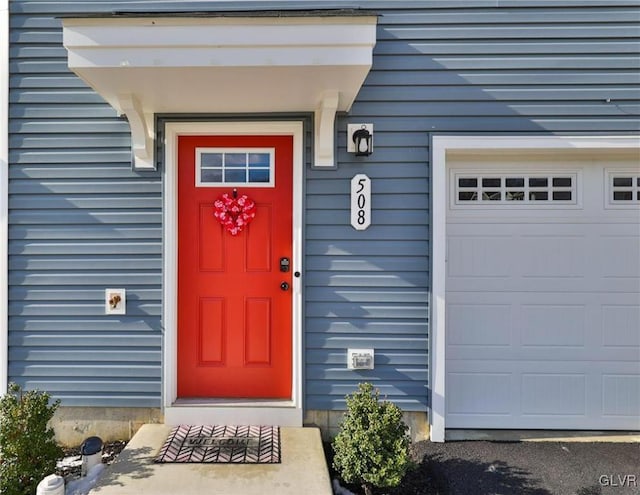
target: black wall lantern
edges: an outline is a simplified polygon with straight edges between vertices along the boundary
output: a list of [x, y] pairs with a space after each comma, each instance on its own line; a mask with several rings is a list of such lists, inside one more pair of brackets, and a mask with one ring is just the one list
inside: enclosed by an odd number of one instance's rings
[[373, 150], [373, 124], [348, 124], [348, 133], [351, 142], [348, 142], [348, 151], [355, 152], [355, 156], [367, 156], [372, 154]]

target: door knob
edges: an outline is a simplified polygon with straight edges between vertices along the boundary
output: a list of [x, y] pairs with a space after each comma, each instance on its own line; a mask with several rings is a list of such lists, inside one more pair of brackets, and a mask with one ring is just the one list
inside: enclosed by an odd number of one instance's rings
[[285, 282], [282, 282], [280, 285], [281, 290], [286, 291], [288, 290], [290, 286], [289, 283]]

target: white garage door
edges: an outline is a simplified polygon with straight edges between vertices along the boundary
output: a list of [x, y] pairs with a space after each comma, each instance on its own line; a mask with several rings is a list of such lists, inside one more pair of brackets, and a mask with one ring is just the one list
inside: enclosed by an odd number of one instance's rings
[[448, 163], [446, 316], [446, 428], [640, 429], [640, 169], [637, 161], [598, 161], [586, 158], [559, 161], [549, 156], [526, 160], [501, 156], [499, 160], [484, 158], [460, 158]]

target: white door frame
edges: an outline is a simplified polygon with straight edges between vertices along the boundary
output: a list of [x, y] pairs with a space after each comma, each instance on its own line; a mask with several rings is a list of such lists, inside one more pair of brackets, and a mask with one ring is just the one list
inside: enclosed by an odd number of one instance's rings
[[164, 159], [164, 196], [163, 201], [164, 221], [163, 260], [164, 279], [163, 299], [164, 303], [163, 319], [164, 325], [163, 354], [163, 406], [166, 424], [204, 424], [208, 423], [237, 424], [268, 424], [284, 426], [301, 426], [303, 418], [302, 405], [302, 312], [301, 279], [294, 277], [291, 286], [293, 300], [292, 323], [292, 399], [283, 401], [222, 399], [212, 400], [177, 400], [177, 374], [178, 238], [177, 206], [178, 202], [177, 167], [178, 136], [187, 135], [291, 135], [293, 139], [293, 247], [292, 272], [302, 272], [302, 197], [303, 175], [303, 123], [299, 121], [232, 121], [228, 122], [185, 122], [167, 123], [165, 128]]
[[445, 415], [446, 411], [445, 388], [445, 346], [446, 330], [445, 326], [446, 290], [446, 222], [448, 181], [447, 176], [447, 154], [476, 150], [484, 153], [505, 150], [514, 150], [526, 153], [534, 153], [547, 151], [569, 153], [573, 150], [605, 150], [609, 153], [636, 151], [640, 151], [640, 136], [541, 136], [444, 135], [433, 135], [431, 144], [432, 156], [432, 293], [431, 306], [432, 310], [431, 331], [431, 375], [430, 440], [436, 442], [443, 442], [445, 438]]

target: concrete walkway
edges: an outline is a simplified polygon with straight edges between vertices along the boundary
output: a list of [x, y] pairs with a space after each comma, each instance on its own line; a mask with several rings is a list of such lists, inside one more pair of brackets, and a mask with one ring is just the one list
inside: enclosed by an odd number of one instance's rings
[[319, 430], [315, 428], [281, 428], [281, 464], [154, 464], [153, 459], [164, 443], [171, 429], [169, 425], [147, 424], [140, 429], [120, 454], [117, 460], [104, 471], [91, 495], [261, 495], [271, 494], [286, 495], [312, 494], [317, 495], [332, 495], [332, 490], [328, 470], [326, 464]]

